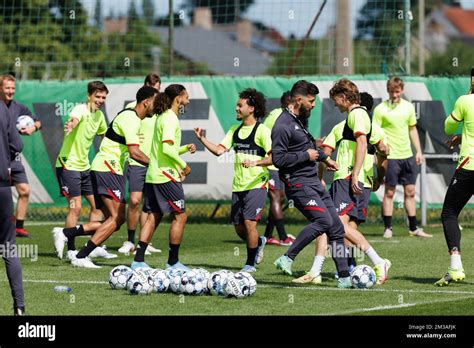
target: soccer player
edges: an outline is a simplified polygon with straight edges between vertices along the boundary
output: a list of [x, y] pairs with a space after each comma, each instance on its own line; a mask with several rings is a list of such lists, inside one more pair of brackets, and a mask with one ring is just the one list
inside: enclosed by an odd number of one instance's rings
[[[274, 165], [268, 166], [269, 178], [269, 185], [268, 196], [270, 199], [270, 207], [267, 224], [264, 235], [267, 239], [266, 244], [272, 245], [291, 246], [295, 238], [295, 237], [286, 233], [284, 222], [283, 211], [282, 207], [285, 200], [285, 193], [283, 184], [279, 178], [278, 170]], [[289, 103], [290, 99], [290, 93], [288, 90], [280, 97], [281, 107], [275, 109], [268, 114], [263, 123], [266, 126], [271, 130], [275, 122]], [[275, 225], [279, 236], [279, 240], [273, 238], [273, 230]]]
[[310, 222], [299, 234], [293, 244], [286, 253], [275, 261], [275, 266], [287, 274], [292, 275], [292, 263], [298, 254], [319, 235], [326, 233], [330, 241], [339, 274], [338, 287], [350, 289], [351, 285], [347, 260], [340, 251], [344, 249], [344, 228], [329, 195], [324, 188], [317, 175], [317, 160], [326, 162], [330, 170], [337, 170], [337, 164], [316, 147], [314, 139], [307, 130], [305, 125], [316, 102], [316, 96], [319, 92], [317, 86], [304, 80], [300, 80], [294, 84], [291, 90], [291, 103], [292, 109], [286, 108], [277, 120], [272, 130], [272, 152], [273, 162], [279, 170], [280, 178], [285, 183], [285, 192], [288, 199], [293, 201], [296, 207]]
[[[392, 77], [387, 83], [387, 89], [389, 96], [389, 100], [383, 102], [374, 109], [373, 120], [376, 123], [382, 128], [386, 135], [391, 149], [388, 159], [388, 164], [387, 171], [385, 175], [385, 192], [382, 207], [382, 213], [385, 226], [383, 238], [392, 238], [393, 234], [392, 229], [393, 198], [395, 193], [396, 185], [400, 184], [404, 186], [404, 203], [409, 222], [409, 235], [431, 239], [432, 235], [425, 232], [420, 228], [417, 227], [415, 198], [417, 173], [417, 166], [421, 165], [423, 158], [422, 152], [416, 125], [416, 113], [413, 104], [401, 97], [404, 90], [404, 82], [398, 77]], [[416, 153], [414, 157], [410, 144], [410, 139], [416, 149]]]
[[434, 284], [438, 286], [444, 286], [449, 285], [452, 281], [457, 282], [465, 279], [465, 274], [461, 260], [461, 234], [458, 221], [458, 217], [462, 209], [470, 199], [474, 193], [474, 93], [474, 79], [471, 83], [471, 90], [470, 94], [459, 97], [456, 102], [453, 111], [447, 118], [445, 122], [445, 133], [451, 135], [455, 133], [460, 125], [463, 124], [462, 131], [462, 141], [458, 164], [451, 181], [446, 194], [441, 215], [445, 237], [450, 255], [451, 262], [447, 272], [442, 278]]
[[145, 252], [151, 239], [163, 216], [168, 213], [172, 214], [173, 219], [169, 230], [169, 252], [167, 268], [190, 270], [179, 261], [179, 250], [182, 240], [187, 217], [185, 210], [185, 198], [182, 183], [186, 176], [190, 174], [190, 168], [180, 156], [188, 151], [194, 153], [197, 147], [193, 144], [181, 145], [181, 130], [178, 118], [189, 103], [189, 96], [184, 86], [177, 84], [172, 84], [167, 87], [164, 92], [159, 94], [155, 101], [154, 112], [157, 116], [151, 149], [150, 162], [146, 175], [143, 211], [148, 214], [146, 222], [141, 228], [139, 240], [135, 257], [130, 268], [150, 267], [145, 263]]
[[[89, 217], [89, 221], [101, 221], [102, 213], [97, 208], [94, 199], [90, 171], [89, 152], [95, 136], [98, 135], [103, 137], [107, 130], [105, 117], [100, 108], [104, 105], [108, 92], [107, 86], [100, 81], [90, 81], [87, 86], [87, 102], [76, 106], [71, 110], [69, 118], [64, 127], [65, 135], [56, 163], [56, 171], [60, 192], [69, 202], [69, 210], [65, 224], [68, 252], [65, 257], [70, 260], [76, 252], [75, 239], [73, 231], [78, 228], [77, 224], [82, 206], [82, 195], [86, 198], [91, 208]], [[64, 247], [56, 248], [58, 256], [62, 260]], [[55, 230], [63, 232], [61, 228], [53, 228], [53, 239], [57, 239]], [[101, 249], [97, 256], [107, 256], [108, 253]]]
[[128, 156], [147, 166], [149, 159], [139, 148], [139, 137], [140, 121], [146, 117], [154, 116], [153, 108], [155, 96], [159, 92], [152, 87], [144, 86], [139, 89], [136, 95], [137, 104], [134, 109], [124, 109], [113, 119], [106, 132], [98, 153], [92, 162], [91, 175], [94, 198], [97, 208], [101, 209], [106, 219], [102, 222], [92, 222], [72, 228], [64, 229], [54, 228], [55, 246], [58, 254], [62, 254], [64, 243], [71, 237], [87, 234], [94, 234], [83, 248], [76, 254], [71, 256], [71, 264], [76, 267], [89, 268], [101, 268], [91, 261], [90, 254], [116, 231], [125, 221], [125, 178], [123, 173], [125, 161]]
[[[28, 206], [30, 192], [30, 188], [24, 167], [21, 161], [21, 156], [18, 155], [11, 163], [11, 175], [12, 183], [15, 187], [18, 195], [15, 218], [16, 216], [16, 233], [17, 237], [30, 237], [30, 235], [24, 227], [24, 223]], [[41, 128], [41, 122], [36, 118], [33, 115], [27, 107], [13, 99], [15, 94], [16, 85], [15, 84], [15, 77], [6, 73], [5, 75], [0, 76], [0, 97], [4, 102], [15, 124], [19, 116], [26, 115], [32, 117], [34, 121], [34, 125], [21, 129], [20, 134], [29, 136]]]
[[23, 145], [17, 130], [16, 125], [9, 113], [8, 108], [5, 102], [1, 99], [0, 104], [0, 239], [1, 255], [4, 261], [7, 275], [13, 299], [14, 315], [21, 316], [25, 313], [24, 295], [21, 264], [17, 252], [15, 227], [12, 220], [13, 212], [13, 201], [10, 185], [10, 164], [12, 159], [21, 152]]
[[[334, 150], [338, 147], [337, 162], [339, 169], [334, 175], [334, 180], [330, 190], [330, 194], [345, 230], [346, 245], [352, 244], [360, 247], [375, 265], [374, 269], [377, 275], [377, 283], [382, 284], [387, 280], [388, 270], [391, 265], [390, 261], [382, 259], [357, 229], [366, 217], [366, 211], [372, 186], [372, 177], [374, 158], [365, 153], [367, 147], [371, 144], [375, 144], [387, 153], [387, 147], [382, 141], [382, 132], [376, 125], [372, 126], [366, 108], [359, 105], [360, 96], [356, 85], [347, 79], [342, 79], [337, 82], [331, 90], [330, 95], [341, 112], [348, 112], [348, 118], [336, 125], [325, 139], [322, 145], [326, 155], [330, 156]], [[322, 279], [320, 274], [325, 258], [327, 246], [327, 237], [323, 235], [317, 239], [316, 257], [309, 273], [293, 281], [297, 283], [311, 283], [320, 284]], [[356, 266], [351, 247], [347, 247], [346, 252], [348, 256], [349, 271]], [[354, 184], [360, 188], [359, 194], [355, 194]], [[324, 170], [320, 168], [319, 174], [321, 179]], [[364, 151], [360, 151], [360, 146]]]
[[[147, 167], [129, 157], [128, 161], [127, 178], [129, 185], [129, 200], [127, 210], [127, 224], [128, 238], [119, 249], [119, 252], [127, 255], [135, 250], [135, 233], [139, 220], [142, 227], [148, 215], [142, 211], [140, 215], [140, 204], [142, 200]], [[151, 146], [155, 125], [157, 117], [145, 117], [141, 122], [140, 133], [140, 150], [148, 156], [150, 156]], [[145, 77], [144, 86], [149, 86], [154, 88], [158, 91], [160, 90], [161, 80], [159, 76], [155, 74], [150, 74]], [[155, 252], [161, 252], [161, 250], [155, 248], [149, 243], [146, 253]], [[136, 105], [136, 100], [126, 105], [126, 108], [134, 108]]]
[[266, 200], [269, 175], [266, 167], [272, 164], [270, 153], [271, 149], [271, 132], [266, 126], [257, 121], [265, 115], [265, 108], [266, 100], [262, 93], [254, 89], [249, 88], [240, 92], [236, 107], [237, 120], [242, 122], [232, 126], [222, 141], [218, 145], [208, 140], [204, 135], [204, 130], [200, 128], [195, 128], [195, 134], [200, 141], [212, 154], [219, 156], [229, 151], [232, 147], [235, 151], [234, 172], [232, 191], [231, 221], [239, 237], [247, 243], [247, 259], [242, 271], [251, 272], [256, 272], [255, 264], [261, 263], [263, 256], [263, 251], [267, 238], [258, 235], [257, 223], [263, 212]]

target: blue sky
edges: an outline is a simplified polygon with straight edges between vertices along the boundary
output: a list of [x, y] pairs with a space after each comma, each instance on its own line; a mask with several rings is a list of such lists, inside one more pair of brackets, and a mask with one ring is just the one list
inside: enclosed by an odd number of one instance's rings
[[[293, 34], [300, 38], [305, 34], [318, 10], [324, 0], [255, 0], [255, 4], [251, 6], [245, 14], [246, 18], [257, 21], [260, 21], [269, 26], [275, 27], [286, 37]], [[324, 35], [329, 27], [334, 24], [336, 15], [335, 8], [336, 4], [336, 0], [329, 0], [318, 22], [315, 27], [311, 36], [314, 38]], [[102, 14], [107, 16], [113, 7], [115, 14], [121, 13], [125, 14], [131, 0], [102, 0], [103, 9]], [[355, 28], [355, 19], [360, 8], [365, 4], [366, 0], [351, 0], [352, 23], [352, 27]], [[168, 13], [168, 0], [154, 0], [156, 14], [160, 16]], [[89, 12], [93, 13], [96, 0], [82, 0], [82, 2]], [[464, 8], [474, 9], [474, 0], [460, 0]], [[174, 0], [174, 7], [177, 12], [186, 0]], [[135, 0], [138, 9], [141, 9], [141, 0]]]

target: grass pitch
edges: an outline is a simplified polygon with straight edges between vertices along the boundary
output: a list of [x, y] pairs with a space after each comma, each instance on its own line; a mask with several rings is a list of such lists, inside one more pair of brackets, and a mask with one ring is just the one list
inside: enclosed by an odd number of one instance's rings
[[[328, 258], [323, 269], [323, 284], [299, 286], [291, 282], [292, 277], [284, 275], [273, 266], [273, 261], [285, 252], [285, 247], [269, 245], [265, 247], [265, 257], [254, 276], [258, 283], [255, 295], [240, 300], [213, 296], [179, 296], [172, 293], [132, 296], [123, 290], [112, 290], [108, 284], [108, 273], [114, 266], [131, 263], [133, 257], [121, 256], [111, 260], [94, 259], [103, 269], [77, 269], [56, 257], [50, 232], [53, 225], [29, 225], [28, 229], [32, 235], [32, 239], [18, 239], [20, 245], [30, 244], [38, 250], [38, 260], [22, 258], [27, 314], [32, 315], [474, 315], [474, 283], [471, 279], [474, 266], [474, 237], [472, 228], [465, 228], [462, 232], [463, 263], [466, 274], [466, 281], [443, 288], [437, 288], [432, 284], [443, 275], [449, 265], [449, 259], [442, 229], [438, 227], [426, 229], [435, 236], [430, 241], [409, 237], [405, 227], [394, 227], [394, 238], [389, 240], [382, 239], [382, 226], [363, 226], [363, 232], [382, 257], [388, 258], [393, 262], [389, 280], [385, 285], [366, 290], [339, 290], [334, 276], [335, 268], [332, 260]], [[221, 269], [240, 270], [246, 259], [246, 246], [237, 238], [232, 225], [202, 224], [188, 224], [180, 252], [180, 261], [191, 267], [204, 267], [211, 272]], [[146, 257], [146, 262], [155, 268], [164, 268], [167, 258], [168, 224], [163, 224], [154, 235], [153, 245], [163, 250], [162, 254], [155, 254]], [[6, 300], [0, 301], [0, 315], [12, 315], [11, 302], [4, 264], [0, 261], [0, 296]], [[293, 266], [294, 276], [300, 276], [311, 267], [314, 255], [314, 244], [310, 244], [298, 257]], [[116, 252], [126, 238], [126, 225], [113, 235], [106, 243], [109, 252]], [[73, 289], [72, 293], [57, 293], [52, 289], [57, 285], [66, 285]], [[297, 235], [303, 225], [288, 225], [288, 232]], [[88, 240], [84, 237], [76, 240], [78, 248]], [[360, 260], [359, 264], [370, 264], [369, 260]]]

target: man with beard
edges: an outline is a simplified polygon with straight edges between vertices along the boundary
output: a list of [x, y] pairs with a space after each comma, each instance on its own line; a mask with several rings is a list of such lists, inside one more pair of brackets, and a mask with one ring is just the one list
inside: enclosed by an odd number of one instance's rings
[[285, 185], [286, 196], [307, 219], [310, 223], [300, 232], [293, 244], [286, 253], [275, 261], [275, 266], [287, 274], [292, 275], [292, 264], [297, 255], [318, 236], [326, 233], [332, 246], [333, 257], [336, 263], [339, 275], [338, 288], [350, 288], [351, 284], [347, 260], [344, 256], [344, 229], [331, 199], [317, 176], [318, 167], [316, 161], [323, 161], [327, 166], [329, 170], [338, 170], [337, 164], [315, 146], [314, 139], [304, 125], [316, 103], [316, 96], [319, 92], [317, 86], [305, 80], [300, 80], [294, 84], [291, 90], [291, 98], [292, 112], [287, 108], [277, 120], [272, 131], [272, 150], [273, 162], [279, 170], [281, 179]]

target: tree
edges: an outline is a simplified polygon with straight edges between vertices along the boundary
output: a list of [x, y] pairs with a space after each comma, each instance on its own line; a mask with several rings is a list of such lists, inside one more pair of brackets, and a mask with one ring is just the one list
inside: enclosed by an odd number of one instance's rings
[[128, 25], [129, 26], [135, 21], [139, 20], [139, 18], [134, 0], [132, 0], [130, 3], [129, 8], [127, 13]]
[[152, 0], [142, 0], [142, 5], [143, 17], [147, 26], [149, 26], [153, 25], [155, 17], [155, 11], [154, 7], [153, 2]]
[[96, 27], [100, 29], [102, 26], [102, 1], [100, 0], [96, 0], [95, 10], [94, 11], [94, 15], [95, 23]]
[[474, 48], [460, 41], [454, 41], [449, 44], [445, 53], [434, 53], [427, 61], [425, 67], [427, 75], [462, 75], [464, 76], [469, 73], [472, 66], [472, 58], [474, 55]]
[[207, 7], [211, 8], [212, 15], [214, 23], [220, 24], [231, 23], [236, 22], [241, 14], [245, 12], [254, 2], [254, 0], [187, 0], [187, 3], [184, 4], [184, 8], [187, 9], [188, 15], [193, 19], [193, 12], [196, 7]]

